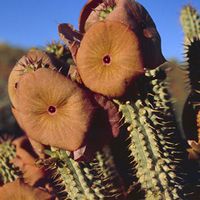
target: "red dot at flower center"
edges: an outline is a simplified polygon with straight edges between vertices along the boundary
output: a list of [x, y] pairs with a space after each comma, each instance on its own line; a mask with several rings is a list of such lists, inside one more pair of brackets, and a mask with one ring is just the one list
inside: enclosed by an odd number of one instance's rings
[[48, 111], [50, 114], [54, 114], [56, 111], [56, 107], [54, 106], [49, 106]]
[[110, 56], [108, 55], [107, 55], [103, 57], [103, 60], [104, 64], [110, 64], [111, 60]]

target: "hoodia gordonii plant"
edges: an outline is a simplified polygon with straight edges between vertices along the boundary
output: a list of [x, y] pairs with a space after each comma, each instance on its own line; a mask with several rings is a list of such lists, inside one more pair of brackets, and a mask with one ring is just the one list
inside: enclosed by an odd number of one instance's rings
[[[117, 100], [114, 101], [119, 105], [119, 109], [122, 113], [125, 125], [127, 125], [127, 131], [130, 132], [130, 141], [129, 148], [131, 156], [134, 161], [134, 165], [136, 170], [136, 176], [141, 185], [141, 189], [145, 191], [145, 199], [187, 199], [189, 192], [186, 192], [188, 185], [192, 184], [189, 176], [182, 174], [188, 172], [188, 168], [184, 166], [187, 161], [187, 156], [184, 145], [180, 138], [172, 108], [167, 88], [167, 83], [165, 79], [165, 70], [173, 65], [166, 63], [154, 70], [148, 70], [145, 75], [147, 79], [146, 83], [140, 85], [141, 89], [141, 93], [135, 99], [131, 99], [123, 103]], [[148, 89], [144, 93], [144, 87]], [[197, 179], [195, 183], [199, 180]]]
[[[144, 7], [134, 0], [88, 0], [80, 15], [79, 31], [68, 24], [60, 24], [58, 28], [60, 37], [65, 43], [67, 47], [59, 43], [47, 46], [47, 53], [36, 50], [31, 51], [18, 62], [11, 73], [8, 86], [12, 107], [12, 111], [20, 126], [32, 144], [30, 151], [34, 153], [34, 158], [29, 163], [25, 162], [29, 156], [24, 150], [25, 142], [20, 142], [16, 158], [14, 162], [17, 166], [21, 166], [23, 178], [20, 182], [13, 181], [10, 186], [14, 185], [19, 189], [24, 181], [32, 186], [39, 187], [47, 194], [46, 199], [77, 200], [82, 199], [93, 200], [154, 199], [158, 200], [193, 199], [199, 196], [198, 190], [199, 178], [197, 163], [188, 159], [187, 142], [182, 139], [176, 121], [172, 104], [173, 99], [169, 94], [168, 90], [170, 85], [167, 81], [167, 72], [174, 66], [162, 56], [160, 37], [152, 18]], [[45, 171], [39, 171], [37, 178], [30, 181], [30, 171], [39, 170], [34, 168], [36, 158]], [[189, 75], [192, 85], [197, 80], [197, 76]], [[8, 190], [9, 185], [5, 184], [2, 191]], [[73, 58], [73, 62], [68, 63], [68, 58]], [[38, 199], [34, 194], [32, 199]], [[137, 196], [141, 191], [141, 197]]]
[[119, 175], [116, 169], [111, 151], [109, 147], [105, 145], [101, 151], [96, 152], [92, 161], [88, 162], [83, 161], [79, 162], [74, 161], [70, 156], [70, 152], [55, 148], [51, 148], [50, 150], [46, 150], [46, 154], [47, 154], [51, 157], [46, 160], [43, 160], [41, 163], [47, 167], [51, 171], [53, 180], [55, 184], [54, 188], [56, 192], [59, 199], [67, 199], [74, 200], [85, 199], [89, 200], [100, 199], [125, 199], [123, 191], [123, 187], [120, 181]]
[[[188, 143], [192, 148], [188, 149], [189, 153], [189, 157], [192, 159], [197, 159], [198, 161], [199, 155], [199, 148], [198, 123], [199, 101], [200, 88], [199, 83], [200, 79], [199, 78], [200, 73], [199, 69], [200, 63], [199, 55], [200, 49], [200, 38], [199, 40], [200, 34], [200, 19], [199, 14], [196, 9], [191, 6], [185, 6], [182, 10], [181, 19], [184, 33], [185, 37], [184, 46], [185, 61], [186, 61], [185, 65], [187, 66], [186, 70], [188, 71], [190, 84], [191, 86], [191, 91], [187, 100], [185, 104], [183, 115], [183, 121], [185, 134], [187, 135]], [[184, 123], [190, 119], [190, 123]]]
[[[49, 152], [50, 159], [53, 158], [53, 163], [49, 166], [43, 165], [48, 169], [54, 168], [50, 172], [54, 175], [59, 176], [60, 188], [56, 190], [56, 196], [65, 192], [69, 195], [58, 197], [62, 199], [77, 199], [81, 198], [90, 199], [120, 199], [124, 198], [123, 185], [117, 171], [109, 148], [104, 147], [113, 136], [109, 134], [117, 134], [116, 128], [111, 127], [115, 120], [110, 116], [115, 109], [108, 111], [108, 115], [98, 105], [105, 104], [108, 110], [111, 106], [106, 99], [102, 104], [102, 99], [97, 95], [93, 100], [93, 95], [83, 88], [79, 87], [76, 83], [71, 81], [69, 78], [64, 76], [53, 68], [49, 68], [41, 67], [36, 70], [32, 70], [22, 75], [17, 81], [17, 86], [12, 94], [15, 96], [15, 106], [12, 110], [19, 124], [27, 134], [30, 139], [34, 141], [50, 147], [52, 154]], [[87, 163], [75, 161], [84, 159], [88, 160], [87, 157], [91, 157], [91, 162], [87, 161]], [[70, 180], [74, 187], [68, 186]], [[106, 117], [107, 121], [98, 117]], [[106, 136], [106, 141], [103, 140]], [[56, 168], [53, 166], [59, 166]]]
[[[122, 113], [125, 120], [125, 123], [129, 125], [128, 130], [130, 133], [130, 138], [131, 142], [129, 148], [135, 162], [136, 175], [141, 185], [141, 188], [145, 190], [145, 199], [155, 198], [160, 199], [185, 199], [187, 194], [183, 192], [185, 187], [187, 187], [187, 178], [182, 178], [181, 172], [185, 171], [179, 168], [187, 161], [186, 147], [181, 140], [179, 132], [176, 123], [170, 97], [167, 90], [167, 86], [164, 82], [164, 78], [157, 78], [157, 75], [162, 77], [163, 72], [156, 73], [162, 66], [158, 67], [158, 63], [162, 64], [165, 60], [159, 50], [159, 35], [155, 30], [152, 34], [150, 27], [156, 30], [154, 23], [144, 8], [133, 1], [117, 1], [116, 6], [103, 22], [98, 16], [98, 8], [96, 13], [91, 10], [99, 7], [105, 2], [103, 1], [96, 5], [91, 5], [91, 0], [85, 8], [92, 6], [88, 18], [85, 17], [87, 10], [82, 16], [81, 30], [86, 32], [80, 43], [76, 57], [78, 70], [82, 79], [83, 83], [93, 91], [98, 92], [107, 96], [121, 99], [114, 102], [119, 103], [119, 109]], [[155, 46], [156, 51], [149, 45], [148, 51], [157, 52], [157, 56], [151, 58], [151, 62], [147, 63], [147, 58], [142, 45], [143, 43], [150, 42], [156, 36], [157, 42]], [[130, 29], [122, 32], [123, 37], [112, 34], [111, 23], [114, 27], [114, 22], [110, 22], [115, 19], [116, 24], [120, 25], [121, 22], [128, 24]], [[140, 85], [140, 78], [136, 79], [136, 77], [141, 77], [143, 67], [149, 68], [156, 68], [155, 71], [146, 70], [146, 75], [141, 78], [145, 80], [145, 76], [152, 80], [146, 85]], [[129, 39], [129, 44], [132, 42], [131, 35], [128, 35], [128, 31], [136, 35], [133, 44], [134, 49], [129, 49], [130, 51], [126, 52], [126, 43]], [[101, 31], [96, 32], [95, 28], [101, 24], [107, 27], [103, 37]], [[118, 76], [121, 79], [120, 90], [115, 89], [115, 79], [117, 83]], [[131, 60], [131, 52], [137, 53], [136, 60]], [[149, 20], [143, 21], [144, 26], [140, 27], [140, 23], [144, 16]], [[117, 9], [123, 11], [123, 15], [116, 14]], [[117, 42], [110, 40], [111, 36], [118, 38]], [[126, 57], [126, 63], [120, 60], [121, 56]], [[127, 104], [122, 103], [124, 98], [127, 99]], [[115, 57], [119, 58], [116, 65]], [[129, 73], [126, 77], [126, 69]], [[90, 26], [87, 31], [86, 25]], [[139, 30], [133, 29], [137, 26]], [[134, 69], [130, 66], [134, 64]], [[108, 85], [106, 80], [110, 80]], [[121, 49], [120, 53], [116, 50]], [[85, 22], [85, 28], [82, 27]], [[115, 67], [118, 64], [120, 68]], [[58, 29], [63, 33], [62, 29]], [[122, 43], [118, 43], [121, 39]], [[107, 49], [106, 45], [110, 46]], [[125, 93], [128, 93], [125, 98]]]
[[[188, 103], [192, 105], [194, 110], [198, 111], [199, 93], [199, 71], [199, 64], [200, 66], [199, 58], [200, 42], [199, 37], [195, 37], [191, 39], [187, 39], [187, 40], [185, 43], [185, 57], [187, 69], [186, 70], [188, 71], [189, 75], [189, 79], [191, 87], [191, 91], [188, 99]], [[195, 131], [194, 129], [193, 131]], [[187, 130], [186, 131], [187, 133]]]
[[191, 122], [190, 124], [190, 128], [185, 122], [184, 127], [185, 133], [186, 133], [189, 145], [193, 148], [189, 149], [191, 159], [192, 158], [198, 158], [199, 156], [199, 149], [198, 122], [198, 114], [200, 107], [199, 108], [200, 102], [199, 103], [200, 95], [200, 88], [199, 81], [200, 81], [199, 77], [200, 73], [199, 68], [200, 64], [199, 60], [200, 42], [199, 37], [194, 37], [196, 38], [189, 39], [187, 40], [187, 44], [185, 44], [185, 55], [187, 62], [188, 69], [190, 79], [191, 87], [192, 88], [189, 96], [186, 102], [183, 114], [183, 122], [187, 121], [189, 118]]

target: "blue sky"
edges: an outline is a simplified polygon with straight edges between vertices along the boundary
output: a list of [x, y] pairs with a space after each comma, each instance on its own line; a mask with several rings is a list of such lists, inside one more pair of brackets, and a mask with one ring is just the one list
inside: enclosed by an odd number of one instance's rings
[[[81, 9], [87, 0], [6, 0], [1, 2], [0, 21], [0, 42], [6, 42], [16, 46], [27, 47], [42, 47], [52, 40], [58, 40], [57, 25], [60, 23], [67, 22], [73, 24], [77, 29], [79, 14]], [[182, 61], [182, 52], [183, 35], [180, 24], [179, 19], [180, 10], [182, 6], [189, 3], [197, 8], [200, 13], [200, 0], [156, 0], [137, 0], [145, 6], [153, 18], [161, 35], [163, 52], [166, 58], [177, 58]]]

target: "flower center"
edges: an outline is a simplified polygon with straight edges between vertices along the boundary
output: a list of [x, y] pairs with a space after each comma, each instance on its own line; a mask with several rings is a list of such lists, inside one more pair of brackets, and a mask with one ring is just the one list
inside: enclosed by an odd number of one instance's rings
[[111, 60], [110, 56], [108, 55], [107, 55], [103, 57], [103, 63], [106, 64], [110, 64]]
[[49, 106], [48, 111], [50, 114], [54, 114], [56, 111], [56, 107], [54, 106]]

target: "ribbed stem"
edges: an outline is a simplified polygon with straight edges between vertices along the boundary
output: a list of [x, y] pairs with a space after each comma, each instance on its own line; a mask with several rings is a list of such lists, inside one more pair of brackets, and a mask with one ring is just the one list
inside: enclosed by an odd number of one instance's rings
[[198, 36], [200, 33], [200, 16], [197, 11], [196, 9], [189, 5], [185, 6], [184, 6], [181, 12], [180, 20], [182, 25], [185, 36], [185, 37], [189, 38], [198, 37]]
[[[148, 90], [146, 94], [140, 94], [137, 99], [124, 103], [118, 101], [114, 101], [119, 105], [119, 110], [122, 114], [124, 119], [124, 123], [128, 125], [127, 129], [130, 134], [130, 138], [131, 142], [129, 148], [132, 157], [136, 164], [136, 175], [140, 183], [143, 190], [145, 190], [145, 198], [148, 199], [183, 199], [183, 194], [181, 194], [182, 186], [180, 176], [176, 168], [181, 165], [181, 157], [182, 159], [181, 147], [177, 142], [176, 136], [177, 130], [175, 121], [166, 87], [163, 81], [165, 73], [160, 68], [165, 68], [168, 64], [167, 63], [155, 70], [146, 71], [146, 77], [150, 80], [147, 86]], [[142, 88], [145, 88], [143, 84]]]
[[[183, 122], [184, 130], [186, 134], [188, 139], [198, 139], [197, 136], [197, 131], [196, 116], [198, 112], [200, 109], [200, 59], [199, 55], [200, 49], [200, 38], [193, 38], [189, 40], [188, 39], [186, 44], [185, 45], [185, 59], [187, 63], [188, 68], [187, 68], [190, 80], [191, 86], [191, 91], [188, 98], [184, 108], [183, 115]], [[190, 121], [190, 124], [188, 124], [188, 121]]]
[[124, 199], [123, 194], [122, 188], [120, 185], [120, 179], [115, 166], [112, 155], [108, 146], [106, 146], [101, 151], [97, 152], [94, 158], [91, 162], [77, 162], [70, 158], [69, 153], [63, 150], [60, 150], [55, 148], [51, 148], [51, 151], [48, 152], [48, 154], [53, 161], [49, 167], [53, 171], [53, 175], [54, 179], [58, 186], [61, 199], [69, 199], [74, 200], [85, 199], [89, 200], [104, 199]]
[[185, 41], [185, 59], [187, 63], [186, 63], [188, 66], [188, 70], [191, 83], [193, 91], [195, 92], [196, 88], [198, 90], [200, 90], [199, 82], [200, 80], [199, 75], [200, 77], [200, 58], [199, 54], [200, 50], [200, 37], [193, 37], [195, 38], [188, 39], [186, 43]]

